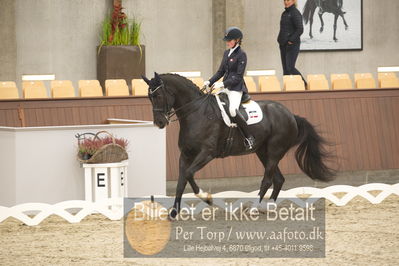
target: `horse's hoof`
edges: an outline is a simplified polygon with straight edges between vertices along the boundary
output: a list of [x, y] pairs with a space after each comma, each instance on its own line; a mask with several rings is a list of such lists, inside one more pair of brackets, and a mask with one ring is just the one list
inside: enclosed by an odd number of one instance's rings
[[176, 209], [174, 209], [169, 213], [168, 218], [168, 220], [171, 221], [175, 221], [178, 213]]
[[347, 31], [349, 27], [347, 26], [345, 26], [345, 30]]
[[212, 205], [213, 201], [212, 199], [212, 195], [209, 193], [208, 192], [204, 192], [200, 189], [199, 193], [195, 194], [195, 196], [199, 198], [205, 202], [209, 205]]
[[310, 35], [310, 39], [313, 39], [313, 35]]
[[320, 33], [322, 33], [324, 29], [322, 28], [320, 28]]
[[206, 199], [203, 201], [209, 205], [212, 205], [213, 204], [213, 200], [211, 195], [209, 192], [208, 195]]
[[267, 204], [265, 203], [261, 204], [263, 203], [260, 203], [256, 204], [250, 204], [252, 205], [248, 206], [247, 211], [251, 211], [252, 209], [256, 209], [259, 213], [264, 214], [268, 213], [267, 212]]
[[260, 191], [258, 195], [259, 195], [259, 203], [261, 203], [264, 198], [265, 195], [267, 191]]
[[[277, 197], [279, 196], [275, 195], [271, 195], [270, 199], [272, 199], [275, 203], [277, 201]], [[272, 194], [273, 194], [273, 193], [272, 192]]]
[[338, 39], [336, 38], [333, 39], [335, 40], [333, 41], [338, 42]]

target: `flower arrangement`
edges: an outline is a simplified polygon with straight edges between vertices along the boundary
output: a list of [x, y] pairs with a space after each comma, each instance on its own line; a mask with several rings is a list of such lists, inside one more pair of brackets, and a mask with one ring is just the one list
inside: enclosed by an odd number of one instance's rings
[[99, 47], [113, 45], [135, 45], [140, 46], [140, 39], [141, 23], [136, 18], [128, 19], [126, 14], [123, 12], [123, 8], [120, 3], [118, 4], [114, 4], [112, 12], [110, 16], [106, 17], [102, 24], [101, 42]]
[[91, 138], [86, 138], [81, 141], [79, 141], [78, 146], [78, 158], [80, 158], [83, 160], [88, 160], [98, 151], [105, 146], [109, 144], [114, 144], [119, 145], [122, 149], [126, 149], [128, 145], [128, 141], [126, 139], [122, 138], [114, 138], [110, 136], [109, 136], [101, 138], [97, 137]]

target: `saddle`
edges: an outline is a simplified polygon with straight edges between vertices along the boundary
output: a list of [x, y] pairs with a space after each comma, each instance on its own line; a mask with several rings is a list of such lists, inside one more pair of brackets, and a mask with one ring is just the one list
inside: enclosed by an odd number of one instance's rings
[[[252, 101], [250, 95], [245, 93], [242, 97], [238, 112], [240, 112], [242, 116], [248, 125], [259, 123], [263, 118], [263, 113], [258, 103], [254, 101]], [[225, 123], [228, 127], [234, 127], [237, 125], [234, 123], [232, 123], [232, 119], [230, 115], [229, 108], [229, 104], [228, 96], [224, 93], [220, 93], [217, 95], [215, 95], [216, 100], [220, 110], [222, 118]]]
[[[248, 103], [251, 99], [250, 95], [246, 93], [243, 93], [241, 100], [241, 103], [238, 111], [241, 113], [245, 120], [246, 122], [248, 119], [248, 115], [244, 108], [243, 104]], [[231, 119], [229, 108], [230, 103], [228, 97], [225, 93], [220, 93], [219, 96], [220, 101], [221, 101], [226, 113], [229, 117]]]

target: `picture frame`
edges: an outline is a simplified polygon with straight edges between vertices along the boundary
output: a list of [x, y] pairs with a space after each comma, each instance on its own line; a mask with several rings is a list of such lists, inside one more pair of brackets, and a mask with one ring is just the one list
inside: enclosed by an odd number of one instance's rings
[[[301, 37], [301, 51], [344, 51], [363, 50], [363, 0], [297, 0], [297, 7], [303, 17], [304, 32]], [[335, 15], [337, 15], [337, 27], [334, 34], [334, 25]], [[325, 27], [322, 27], [322, 19]]]

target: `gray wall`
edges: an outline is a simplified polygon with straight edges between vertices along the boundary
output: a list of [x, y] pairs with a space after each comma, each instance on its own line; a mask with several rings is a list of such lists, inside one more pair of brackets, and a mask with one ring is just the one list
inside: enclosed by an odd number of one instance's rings
[[[142, 19], [143, 29], [142, 43], [146, 46], [146, 71], [148, 76], [152, 76], [153, 72], [186, 71], [200, 70], [206, 79], [212, 74], [219, 62], [224, 43], [220, 40], [223, 36], [220, 28], [235, 25], [241, 26], [245, 32], [244, 47], [248, 55], [248, 70], [261, 69], [276, 69], [281, 76], [280, 56], [276, 40], [281, 12], [283, 11], [282, 1], [267, 0], [124, 0], [123, 4], [128, 15]], [[0, 0], [0, 31], [2, 38], [0, 53], [0, 80], [17, 80], [18, 85], [22, 74], [36, 74], [55, 73], [57, 79], [71, 79], [76, 87], [78, 79], [96, 79], [96, 50], [99, 40], [101, 22], [111, 5], [112, 0], [34, 0]], [[311, 73], [324, 73], [328, 75], [334, 72], [375, 72], [378, 66], [399, 65], [399, 55], [396, 51], [399, 41], [399, 24], [396, 12], [399, 8], [399, 0], [384, 0], [380, 1], [364, 0], [364, 50], [345, 52], [309, 52], [300, 54], [297, 66], [305, 75]]]
[[124, 0], [122, 2], [129, 17], [135, 16], [142, 21], [142, 29], [143, 33], [142, 42], [146, 47], [146, 74], [152, 78], [154, 71], [161, 73], [179, 71], [201, 71], [210, 75], [212, 66], [212, 4], [211, 0]]
[[16, 0], [15, 6], [17, 49], [17, 66], [16, 70], [17, 78], [20, 79], [22, 74], [55, 74], [57, 79], [61, 80], [66, 79], [72, 80], [76, 86], [79, 79], [96, 79], [96, 47], [99, 42], [99, 37], [101, 22], [108, 7], [110, 1], [64, 0], [37, 0], [33, 1], [25, 0]]
[[10, 80], [12, 81], [16, 79], [16, 43], [15, 20], [15, 0], [0, 0], [0, 34], [1, 38], [0, 45], [0, 81]]

